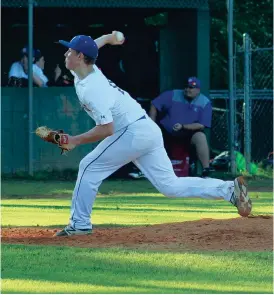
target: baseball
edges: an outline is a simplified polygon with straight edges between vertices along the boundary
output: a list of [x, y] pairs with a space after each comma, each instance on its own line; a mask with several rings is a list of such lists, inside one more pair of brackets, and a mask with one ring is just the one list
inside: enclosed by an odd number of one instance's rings
[[116, 32], [116, 37], [117, 41], [122, 42], [125, 38], [123, 33], [121, 32]]

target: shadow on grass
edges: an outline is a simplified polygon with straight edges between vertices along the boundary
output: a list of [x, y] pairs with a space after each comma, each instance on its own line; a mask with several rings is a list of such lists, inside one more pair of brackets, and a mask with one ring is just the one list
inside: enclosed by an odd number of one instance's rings
[[[141, 213], [149, 212], [153, 212], [158, 213], [162, 212], [193, 213], [202, 213], [206, 212], [215, 213], [234, 213], [236, 212], [234, 208], [228, 210], [226, 205], [225, 210], [218, 209], [220, 210], [213, 210], [212, 207], [208, 207], [204, 209], [199, 208], [197, 205], [197, 209], [167, 209], [161, 208], [161, 209], [139, 208], [134, 208], [112, 207], [95, 207], [97, 206], [93, 207], [93, 212], [98, 211], [113, 211], [122, 212], [120, 211], [127, 212], [143, 212]], [[59, 210], [70, 209], [70, 206], [60, 206], [52, 205], [54, 206], [44, 205], [22, 205], [6, 204], [2, 204], [1, 207], [5, 208], [26, 208], [47, 209], [54, 209]]]
[[32, 194], [26, 195], [20, 195], [16, 194], [8, 195], [1, 196], [1, 199], [4, 200], [33, 200], [37, 199], [54, 200], [62, 199], [63, 200], [67, 200], [65, 199], [71, 200], [72, 196], [72, 194], [71, 193], [67, 194], [63, 193], [64, 194], [53, 194], [45, 195], [47, 194], [41, 195], [30, 195]]
[[58, 209], [56, 210], [70, 209], [70, 206], [65, 206], [51, 205], [53, 206], [47, 205], [25, 205], [5, 204], [1, 204], [1, 207], [6, 208], [28, 208], [45, 209]]
[[[17, 246], [4, 245], [2, 263], [2, 279], [36, 280], [32, 284], [47, 282], [56, 283], [85, 284], [96, 287], [106, 286], [107, 293], [116, 293], [114, 288], [119, 288], [124, 293], [162, 293], [166, 294], [177, 293], [250, 293], [265, 293], [271, 289], [272, 279], [271, 263], [269, 259], [270, 255], [257, 253], [255, 258], [249, 252], [227, 253], [202, 253], [193, 252], [181, 253], [169, 253], [141, 251], [135, 251], [116, 249], [77, 249], [66, 247], [55, 247]], [[270, 272], [260, 266], [267, 263]], [[257, 284], [263, 285], [263, 287], [253, 288]], [[56, 287], [56, 293], [63, 292]], [[20, 293], [20, 287], [13, 289]], [[256, 269], [261, 269], [260, 273]]]

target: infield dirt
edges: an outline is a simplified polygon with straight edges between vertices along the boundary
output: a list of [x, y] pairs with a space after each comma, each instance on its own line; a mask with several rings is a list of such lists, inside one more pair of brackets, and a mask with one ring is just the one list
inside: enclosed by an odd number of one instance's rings
[[121, 247], [135, 249], [179, 251], [193, 250], [238, 251], [242, 250], [255, 251], [266, 251], [273, 250], [273, 217], [260, 215], [246, 218], [239, 218], [219, 220], [220, 219], [204, 219], [196, 221], [190, 221], [179, 223], [173, 223], [133, 227], [122, 227], [97, 228], [94, 225], [93, 234], [86, 236], [54, 237], [54, 234], [61, 229], [53, 228], [30, 227], [10, 228], [2, 228], [2, 243], [36, 245], [47, 245], [66, 246], [96, 248], [111, 247]]

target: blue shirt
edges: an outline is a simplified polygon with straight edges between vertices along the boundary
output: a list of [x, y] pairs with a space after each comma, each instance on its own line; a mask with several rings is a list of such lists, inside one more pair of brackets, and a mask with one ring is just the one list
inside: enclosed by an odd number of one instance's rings
[[152, 103], [159, 112], [164, 112], [164, 116], [160, 122], [161, 125], [170, 133], [172, 133], [174, 125], [178, 123], [182, 124], [182, 125], [186, 124], [199, 123], [209, 128], [211, 127], [212, 112], [212, 108], [210, 100], [204, 95], [200, 93], [197, 97], [190, 101], [185, 98], [183, 90], [173, 90], [164, 92], [152, 101]]

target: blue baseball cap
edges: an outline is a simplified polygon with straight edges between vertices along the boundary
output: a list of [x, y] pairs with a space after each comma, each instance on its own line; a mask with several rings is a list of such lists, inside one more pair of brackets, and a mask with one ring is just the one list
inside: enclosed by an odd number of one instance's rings
[[63, 40], [59, 40], [59, 43], [63, 45], [68, 48], [78, 51], [89, 57], [93, 59], [96, 59], [98, 55], [98, 49], [97, 45], [93, 39], [89, 36], [83, 35], [80, 35], [76, 36], [69, 42]]
[[[29, 50], [28, 46], [26, 46], [22, 49], [21, 50], [21, 56], [25, 56], [23, 55], [28, 56], [29, 54]], [[32, 53], [34, 58], [35, 54], [35, 49], [34, 48]]]
[[42, 52], [38, 49], [35, 49], [35, 51], [34, 56], [36, 61], [37, 61], [43, 56]]
[[201, 84], [201, 83], [199, 79], [195, 77], [190, 77], [189, 79], [188, 77], [187, 86], [187, 87], [192, 88], [199, 88], [200, 90]]

